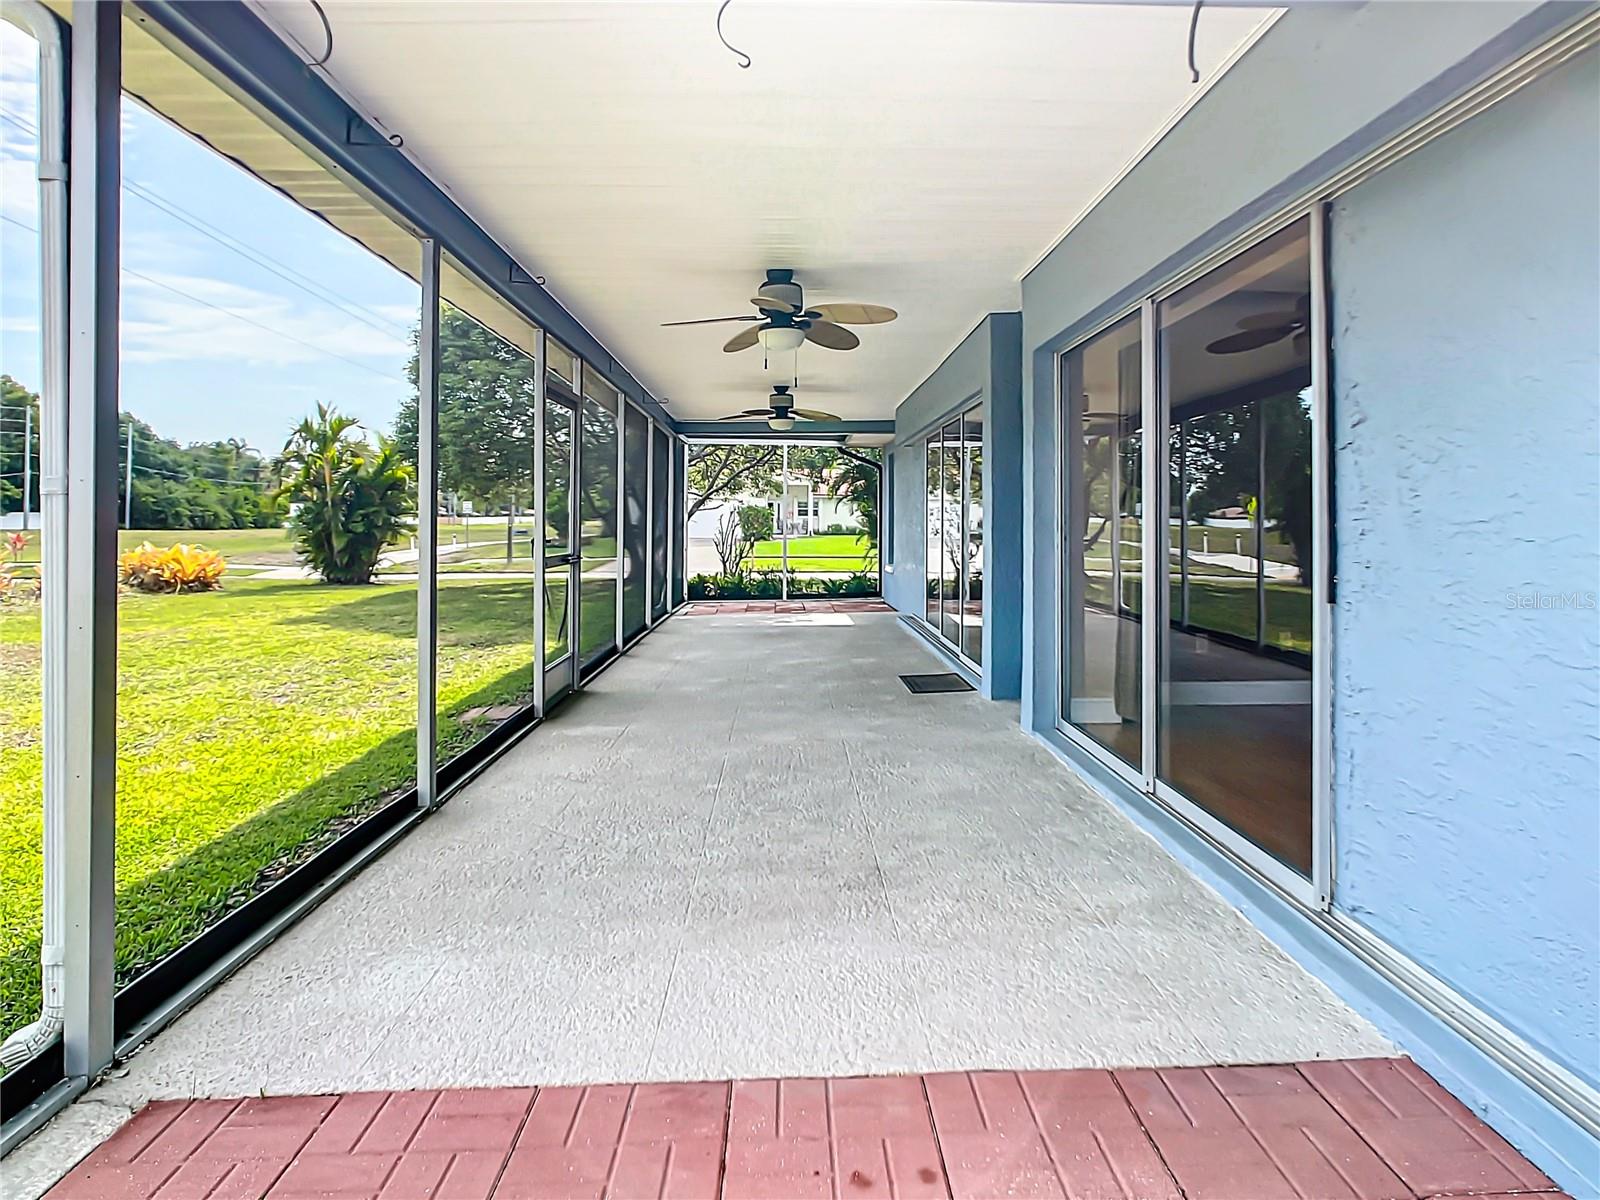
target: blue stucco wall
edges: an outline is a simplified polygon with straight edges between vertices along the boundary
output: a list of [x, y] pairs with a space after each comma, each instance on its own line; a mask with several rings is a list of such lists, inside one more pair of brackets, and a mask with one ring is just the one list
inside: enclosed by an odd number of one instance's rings
[[1600, 613], [1600, 360], [1600, 59], [1592, 52], [1339, 199], [1331, 222], [1337, 459], [1338, 599], [1335, 622], [1336, 903], [1591, 1083], [1600, 1078]]
[[895, 457], [895, 561], [884, 582], [885, 599], [901, 612], [919, 615], [924, 611], [925, 531], [926, 521], [924, 437], [940, 423], [981, 399], [984, 409], [985, 608], [983, 694], [991, 699], [1015, 699], [1019, 694], [1022, 669], [1021, 587], [1023, 476], [1022, 472], [1021, 317], [1016, 312], [989, 314], [896, 409], [896, 435], [890, 451]]
[[[1595, 611], [1511, 608], [1506, 595], [1600, 590], [1596, 575], [1596, 229], [1599, 224], [1593, 63], [1577, 62], [1344, 196], [1333, 215], [1340, 605], [1335, 644], [1336, 905], [1526, 1043], [1592, 1086], [1596, 1072], [1598, 808]], [[1577, 1195], [1600, 1195], [1600, 1151], [1591, 1135], [1329, 936], [1321, 923], [1251, 880], [1159, 806], [1092, 765], [1054, 730], [1059, 660], [1055, 607], [1053, 355], [1181, 270], [1315, 187], [1577, 15], [1580, 6], [1535, 3], [1311, 5], [1293, 8], [1023, 281], [1024, 593], [1023, 724], [1089, 779]]]

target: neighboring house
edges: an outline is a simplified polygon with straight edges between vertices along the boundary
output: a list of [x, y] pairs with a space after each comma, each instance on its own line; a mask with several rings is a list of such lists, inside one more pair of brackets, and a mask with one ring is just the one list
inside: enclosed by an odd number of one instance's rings
[[861, 520], [849, 501], [829, 496], [810, 481], [790, 481], [780, 507], [780, 498], [776, 491], [742, 493], [733, 497], [708, 503], [688, 521], [688, 535], [690, 540], [715, 538], [718, 526], [727, 514], [748, 505], [762, 505], [773, 511], [775, 536], [782, 523], [791, 537], [819, 534], [839, 525], [852, 530], [862, 530]]

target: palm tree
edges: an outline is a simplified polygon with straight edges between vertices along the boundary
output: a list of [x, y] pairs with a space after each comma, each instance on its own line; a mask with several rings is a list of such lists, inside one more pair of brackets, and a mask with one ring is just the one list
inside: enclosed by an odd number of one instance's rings
[[410, 517], [416, 512], [412, 469], [400, 459], [392, 442], [380, 436], [376, 450], [359, 437], [360, 422], [319, 403], [316, 417], [303, 420], [290, 436], [275, 466], [287, 478], [279, 493], [298, 505], [290, 524], [299, 554], [330, 584], [370, 583], [384, 547], [411, 528]]

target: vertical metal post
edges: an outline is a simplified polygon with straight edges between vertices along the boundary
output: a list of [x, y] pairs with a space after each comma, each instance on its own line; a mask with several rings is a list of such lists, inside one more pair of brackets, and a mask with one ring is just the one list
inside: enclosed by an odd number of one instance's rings
[[546, 420], [546, 335], [541, 328], [534, 333], [535, 356], [534, 369], [534, 438], [532, 472], [533, 488], [532, 506], [533, 606], [534, 669], [533, 674], [533, 702], [536, 713], [543, 717], [546, 706], [546, 652], [545, 613], [546, 609], [545, 552], [547, 521], [547, 493], [545, 472]]
[[780, 499], [778, 507], [781, 543], [781, 597], [787, 602], [789, 589], [788, 543], [786, 513], [787, 509], [788, 467], [788, 444], [784, 443], [781, 453], [781, 468]]
[[645, 583], [645, 602], [646, 629], [655, 625], [654, 602], [654, 552], [655, 530], [654, 508], [655, 502], [655, 451], [656, 423], [651, 417], [646, 423], [646, 497], [645, 520], [646, 524]]
[[120, 171], [121, 5], [77, 5], [71, 41], [70, 104], [70, 207], [68, 396], [65, 699], [71, 718], [63, 732], [64, 765], [64, 1065], [68, 1077], [93, 1077], [112, 1062], [115, 908], [116, 545]]
[[614, 631], [616, 652], [620, 652], [624, 643], [624, 582], [626, 567], [626, 515], [625, 452], [627, 400], [619, 392], [613, 392], [616, 398], [615, 428], [616, 454], [614, 515], [615, 533], [615, 610]]
[[441, 253], [436, 238], [424, 238], [420, 240], [422, 296], [418, 338], [418, 515], [417, 632], [418, 668], [416, 788], [418, 807], [425, 810], [437, 805], [437, 630], [438, 392]]
[[573, 557], [568, 569], [569, 575], [567, 604], [569, 649], [572, 656], [571, 679], [573, 689], [577, 690], [582, 684], [583, 668], [581, 646], [583, 566], [582, 523], [581, 499], [583, 486], [584, 458], [584, 424], [587, 404], [583, 390], [583, 366], [581, 360], [574, 358], [572, 383], [577, 399], [570, 440], [567, 548]]
[[668, 431], [668, 443], [666, 493], [663, 499], [665, 514], [664, 528], [667, 534], [666, 554], [663, 560], [666, 573], [666, 611], [669, 615], [677, 605], [674, 584], [674, 566], [678, 536], [675, 520], [676, 512], [674, 488], [677, 484], [676, 453], [677, 439]]
[[132, 476], [134, 457], [134, 425], [130, 415], [127, 433], [126, 458], [124, 486], [124, 512], [123, 527], [131, 530]]
[[1141, 591], [1141, 761], [1145, 791], [1154, 793], [1157, 770], [1158, 744], [1158, 654], [1164, 641], [1166, 614], [1162, 597], [1166, 578], [1166, 540], [1167, 484], [1164, 465], [1164, 407], [1160, 401], [1157, 371], [1157, 336], [1155, 303], [1147, 298], [1141, 308], [1141, 412], [1142, 440]]

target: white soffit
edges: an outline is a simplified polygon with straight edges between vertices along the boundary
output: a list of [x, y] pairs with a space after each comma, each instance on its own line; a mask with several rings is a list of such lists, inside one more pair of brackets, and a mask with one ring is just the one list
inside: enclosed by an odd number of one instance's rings
[[[1019, 306], [1018, 278], [1274, 17], [1275, 11], [1207, 5], [1200, 14], [1196, 57], [1204, 80], [1192, 84], [1186, 59], [1190, 8], [1175, 5], [999, 3], [988, 0], [734, 0], [722, 21], [726, 38], [754, 60], [746, 71], [716, 38], [716, 3], [451, 3], [324, 0], [335, 42], [326, 70], [335, 86], [386, 129], [403, 135], [408, 153], [557, 296], [679, 418], [705, 420], [764, 403], [770, 384], [795, 368], [793, 355], [764, 368], [760, 347], [729, 356], [720, 347], [741, 325], [661, 329], [660, 322], [746, 313], [767, 268], [793, 268], [810, 304], [851, 299], [892, 306], [902, 315], [889, 326], [859, 327], [861, 348], [844, 354], [808, 344], [798, 356], [800, 402], [854, 419], [885, 419], [986, 313]], [[272, 0], [256, 6], [292, 41], [320, 55], [326, 42], [314, 9], [302, 0]]]

